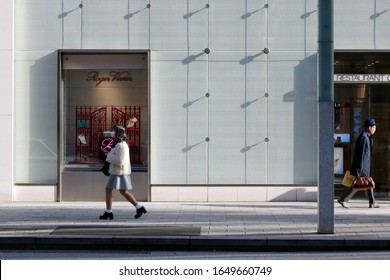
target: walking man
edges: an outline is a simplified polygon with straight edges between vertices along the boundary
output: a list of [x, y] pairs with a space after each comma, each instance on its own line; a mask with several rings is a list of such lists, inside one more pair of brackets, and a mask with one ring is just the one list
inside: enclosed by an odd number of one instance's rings
[[[361, 174], [370, 177], [371, 175], [372, 151], [372, 137], [376, 130], [376, 123], [375, 119], [368, 119], [365, 121], [364, 130], [360, 134], [357, 139], [354, 150], [351, 169], [351, 175], [356, 176], [356, 177]], [[356, 194], [357, 190], [356, 190], [351, 187], [338, 199], [338, 203], [345, 208], [349, 208], [347, 202]], [[367, 190], [369, 202], [369, 208], [379, 208], [380, 206], [376, 202], [374, 196], [373, 189]]]

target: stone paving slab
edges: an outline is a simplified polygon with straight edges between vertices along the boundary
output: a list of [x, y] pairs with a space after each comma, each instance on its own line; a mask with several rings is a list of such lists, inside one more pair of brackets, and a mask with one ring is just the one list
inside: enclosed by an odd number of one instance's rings
[[68, 202], [46, 203], [0, 203], [0, 249], [24, 248], [29, 249], [98, 249], [157, 250], [161, 249], [188, 250], [232, 250], [251, 251], [274, 250], [278, 251], [319, 250], [390, 249], [390, 200], [380, 200], [381, 209], [368, 209], [368, 201], [359, 199], [350, 201], [351, 209], [343, 209], [336, 201], [334, 210], [335, 224], [334, 234], [317, 234], [317, 203], [313, 202], [211, 203], [143, 203], [149, 213], [137, 220], [133, 218], [135, 211], [127, 202], [114, 202], [114, 220], [99, 220], [98, 216], [104, 211], [104, 202]]

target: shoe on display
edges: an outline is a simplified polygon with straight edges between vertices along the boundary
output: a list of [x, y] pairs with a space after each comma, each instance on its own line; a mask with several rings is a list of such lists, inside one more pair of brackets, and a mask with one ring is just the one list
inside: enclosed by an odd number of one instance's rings
[[128, 122], [127, 126], [125, 127], [129, 128], [133, 127], [138, 120], [136, 117], [131, 117]]
[[86, 136], [82, 133], [78, 135], [78, 138], [82, 144], [86, 145], [87, 143]]

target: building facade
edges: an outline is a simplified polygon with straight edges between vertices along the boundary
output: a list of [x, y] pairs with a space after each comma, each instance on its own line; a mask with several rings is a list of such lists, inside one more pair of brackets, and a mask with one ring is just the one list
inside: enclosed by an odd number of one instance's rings
[[[1, 201], [83, 201], [103, 200], [106, 177], [99, 170], [104, 159], [101, 148], [110, 144], [109, 133], [114, 124], [127, 126], [133, 171], [132, 176], [135, 195], [142, 201], [313, 201], [317, 200], [318, 150], [318, 58], [318, 11], [317, 0], [68, 0], [6, 1], [0, 13], [1, 32], [5, 39], [0, 42], [0, 83], [3, 100], [0, 106], [0, 128], [6, 135], [0, 141], [1, 160], [0, 189]], [[336, 189], [348, 167], [354, 141], [366, 117], [375, 117], [379, 124], [375, 145], [375, 167], [372, 173], [378, 184], [377, 193], [386, 195], [390, 186], [390, 175], [387, 167], [390, 161], [388, 129], [390, 124], [390, 101], [388, 97], [388, 80], [376, 81], [372, 75], [390, 74], [390, 38], [388, 28], [390, 21], [390, 7], [386, 0], [334, 0], [335, 94], [335, 175]], [[138, 121], [134, 124], [130, 122], [134, 116]]]

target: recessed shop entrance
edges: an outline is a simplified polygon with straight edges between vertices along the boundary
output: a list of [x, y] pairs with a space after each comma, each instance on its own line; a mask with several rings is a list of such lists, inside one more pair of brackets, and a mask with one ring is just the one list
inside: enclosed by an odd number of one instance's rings
[[[373, 156], [372, 175], [376, 183], [376, 187], [375, 192], [376, 196], [388, 196], [390, 189], [390, 138], [389, 134], [390, 120], [390, 54], [381, 52], [380, 53], [350, 52], [335, 52], [335, 81], [334, 92], [335, 96], [334, 151], [334, 167], [336, 190], [344, 191], [341, 182], [344, 172], [350, 169], [352, 154], [356, 139], [363, 128], [364, 121], [368, 118], [375, 118], [378, 124], [377, 130], [373, 138]], [[359, 192], [358, 195], [363, 195], [365, 192]]]
[[[60, 165], [60, 184], [59, 201], [104, 201], [104, 191], [107, 178], [100, 170], [105, 157], [102, 148], [110, 146], [112, 140], [110, 132], [115, 124], [125, 126], [128, 139], [132, 169], [133, 194], [141, 201], [148, 200], [148, 122], [148, 103], [148, 53], [142, 52], [138, 53], [106, 52], [102, 53], [94, 52], [79, 52], [59, 51], [59, 91], [60, 95], [59, 112]], [[115, 199], [124, 200], [120, 195], [116, 194]]]

